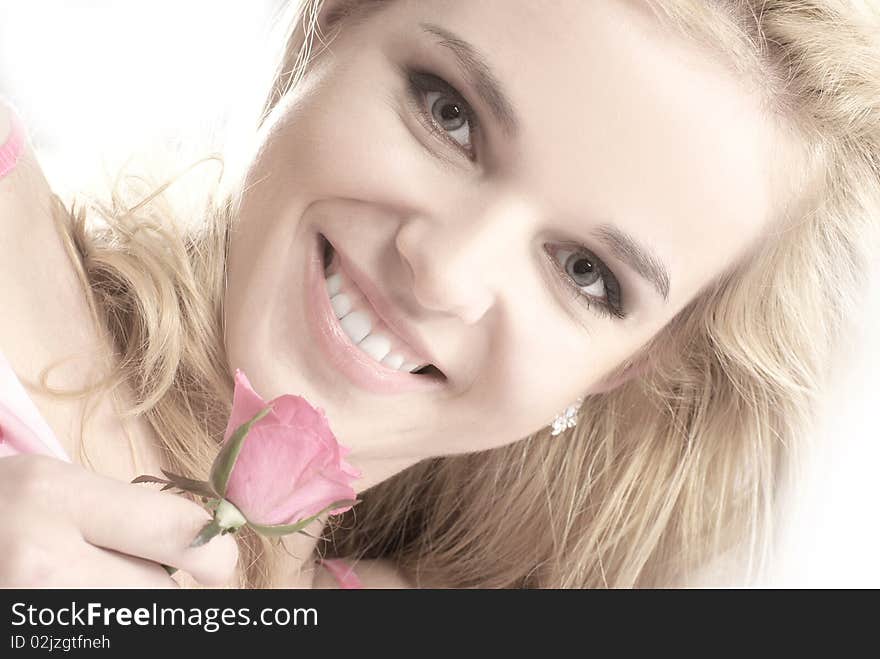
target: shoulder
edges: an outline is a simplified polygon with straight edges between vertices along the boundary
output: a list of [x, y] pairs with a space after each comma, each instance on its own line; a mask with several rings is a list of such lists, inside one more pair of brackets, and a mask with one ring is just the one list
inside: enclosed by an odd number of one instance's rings
[[[0, 347], [17, 366], [45, 364], [88, 346], [94, 338], [87, 302], [72, 261], [56, 221], [63, 210], [56, 205], [56, 199], [30, 142], [25, 138], [24, 148], [13, 169], [0, 179], [0, 306], [4, 311], [4, 318], [13, 318], [14, 322], [0, 323]], [[14, 111], [0, 99], [0, 111], [7, 121]]]
[[[416, 587], [412, 582], [392, 561], [384, 559], [362, 559], [355, 562], [346, 560], [360, 580], [364, 588], [375, 589], [412, 589]], [[316, 569], [316, 573], [313, 583], [313, 588], [320, 589], [339, 589], [339, 584], [335, 577], [326, 568], [319, 565]]]
[[[9, 104], [0, 97], [0, 151], [14, 128], [22, 149], [14, 164], [0, 180], [0, 275], [5, 281], [18, 279], [20, 284], [24, 273], [31, 291], [38, 283], [46, 283], [44, 290], [57, 298], [60, 270], [67, 270], [72, 274], [72, 265], [67, 262], [67, 254], [56, 224], [57, 207], [56, 198], [41, 166], [38, 155], [27, 137], [26, 120], [21, 118]], [[41, 281], [39, 275], [51, 274]]]
[[[0, 179], [0, 290], [3, 304], [13, 304], [18, 301], [34, 306], [32, 295], [37, 292], [52, 293], [58, 286], [59, 269], [64, 267], [66, 253], [55, 225], [53, 197], [52, 191], [29, 141], [24, 138], [23, 149], [13, 168]], [[14, 111], [0, 99], [0, 129], [14, 120]], [[23, 295], [28, 299], [16, 300]], [[58, 298], [57, 294], [46, 299]]]
[[48, 235], [54, 228], [50, 221], [52, 191], [29, 141], [22, 120], [0, 96], [0, 156], [11, 156], [10, 146], [15, 142], [19, 146], [15, 150], [16, 156], [13, 161], [0, 165], [0, 181], [0, 239], [7, 242], [30, 238], [37, 234]]

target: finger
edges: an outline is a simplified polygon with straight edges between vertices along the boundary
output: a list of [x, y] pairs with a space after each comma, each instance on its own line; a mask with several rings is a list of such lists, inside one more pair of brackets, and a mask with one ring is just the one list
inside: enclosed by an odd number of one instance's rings
[[226, 585], [234, 578], [238, 555], [237, 545], [231, 535], [219, 536], [201, 547], [189, 547], [201, 529], [211, 518], [208, 512], [196, 504], [178, 495], [156, 491], [142, 485], [134, 485], [98, 475], [74, 465], [64, 484], [70, 491], [59, 493], [59, 498], [68, 509], [86, 541], [93, 545], [175, 567], [188, 573], [203, 585]]
[[168, 588], [179, 588], [179, 586], [160, 565], [152, 561], [106, 549], [89, 544], [85, 546], [93, 563], [101, 565], [101, 574], [90, 580], [90, 587]]
[[160, 565], [151, 561], [84, 543], [78, 568], [75, 562], [68, 570], [70, 574], [68, 587], [109, 588], [179, 588], [177, 584]]
[[78, 531], [70, 521], [54, 520], [41, 531], [35, 533], [33, 529], [16, 530], [19, 520], [14, 513], [7, 520], [11, 534], [5, 536], [0, 544], [0, 555], [4, 556], [0, 570], [0, 583], [5, 587], [110, 587], [165, 588], [177, 586], [158, 564], [97, 547], [83, 541]]

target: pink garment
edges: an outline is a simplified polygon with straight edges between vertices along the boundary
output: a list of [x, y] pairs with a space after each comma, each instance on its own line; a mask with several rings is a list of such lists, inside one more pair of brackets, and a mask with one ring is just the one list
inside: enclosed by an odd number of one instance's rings
[[341, 589], [361, 589], [363, 586], [359, 578], [353, 571], [352, 567], [347, 565], [345, 561], [341, 559], [323, 559], [319, 561], [338, 581]]
[[[39, 453], [70, 461], [62, 446], [28, 394], [5, 356], [0, 350], [0, 458], [16, 454]], [[4, 144], [0, 145], [0, 179], [13, 170], [24, 151], [26, 137], [22, 122], [13, 108], [0, 99], [0, 103], [10, 109], [11, 131]], [[329, 559], [321, 562], [339, 582], [342, 589], [362, 589], [361, 581], [347, 564], [339, 559]]]
[[22, 124], [16, 112], [7, 103], [3, 103], [10, 109], [11, 131], [5, 142], [0, 148], [0, 178], [2, 178], [13, 169], [24, 150], [25, 140], [25, 135]]
[[[69, 459], [60, 443], [19, 380], [5, 356], [0, 350], [0, 457], [23, 453], [40, 453], [68, 461]], [[0, 147], [0, 179], [12, 171], [24, 151], [25, 143], [25, 133], [21, 122], [16, 112], [8, 104], [3, 103], [10, 110], [11, 132]]]
[[0, 351], [0, 457], [26, 453], [38, 453], [70, 461], [62, 446], [17, 377], [5, 356]]

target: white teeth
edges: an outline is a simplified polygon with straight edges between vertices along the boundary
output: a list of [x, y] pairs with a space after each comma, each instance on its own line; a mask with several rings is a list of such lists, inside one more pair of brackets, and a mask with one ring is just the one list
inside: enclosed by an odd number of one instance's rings
[[371, 315], [363, 311], [352, 311], [354, 304], [353, 299], [350, 295], [341, 292], [344, 283], [342, 274], [337, 272], [325, 278], [326, 286], [332, 309], [342, 329], [351, 340], [355, 344], [365, 353], [378, 362], [392, 369], [412, 373], [426, 364], [406, 361], [405, 357], [398, 353], [391, 353], [392, 341], [388, 336], [380, 333], [371, 334], [373, 322]]
[[393, 369], [399, 369], [404, 362], [404, 357], [397, 353], [393, 353], [388, 355], [383, 359], [382, 358], [381, 363]]
[[341, 318], [339, 322], [342, 328], [352, 341], [356, 344], [365, 338], [370, 332], [372, 328], [372, 321], [367, 313], [360, 311], [354, 311]]
[[335, 295], [341, 290], [342, 282], [342, 276], [338, 273], [336, 273], [326, 278], [326, 283], [328, 294], [331, 298]]
[[348, 295], [342, 293], [338, 293], [331, 298], [330, 302], [337, 319], [341, 318], [351, 311], [352, 303]]
[[377, 361], [381, 361], [391, 351], [391, 342], [389, 338], [379, 333], [373, 334], [371, 333], [358, 344], [357, 346]]

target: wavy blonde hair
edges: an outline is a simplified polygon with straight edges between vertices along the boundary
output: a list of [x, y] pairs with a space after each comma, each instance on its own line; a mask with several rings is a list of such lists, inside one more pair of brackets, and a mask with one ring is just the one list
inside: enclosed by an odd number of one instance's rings
[[[772, 555], [776, 503], [780, 492], [795, 481], [800, 452], [811, 428], [822, 387], [833, 367], [835, 349], [860, 303], [880, 210], [880, 9], [868, 0], [732, 0], [724, 2], [650, 0], [649, 5], [661, 21], [720, 56], [764, 95], [766, 109], [799, 145], [796, 169], [777, 173], [786, 195], [769, 238], [711, 283], [620, 370], [640, 365], [645, 373], [612, 390], [585, 399], [578, 427], [550, 441], [548, 429], [490, 451], [424, 460], [361, 494], [363, 502], [327, 526], [320, 549], [326, 555], [391, 559], [418, 585], [461, 587], [645, 587], [685, 585], [714, 557], [734, 551], [744, 567], [733, 583], [752, 583]], [[125, 413], [144, 416], [158, 433], [169, 469], [204, 478], [225, 426], [233, 392], [223, 342], [223, 298], [228, 227], [236, 220], [240, 190], [218, 184], [185, 219], [164, 194], [171, 180], [133, 204], [125, 200], [150, 188], [144, 179], [123, 187], [121, 180], [107, 200], [61, 209], [59, 222], [91, 297], [96, 321], [111, 334], [119, 361], [103, 381], [75, 394], [98, 396], [124, 384], [134, 389], [137, 402]], [[293, 92], [326, 35], [384, 8], [391, 0], [346, 0], [323, 8], [321, 0], [293, 2], [272, 85], [258, 125], [284, 95]], [[244, 587], [274, 586], [279, 548], [247, 532], [239, 536]]]

